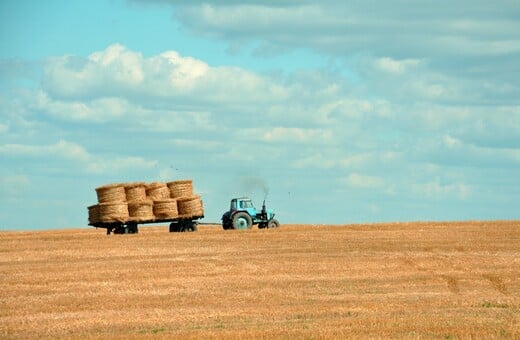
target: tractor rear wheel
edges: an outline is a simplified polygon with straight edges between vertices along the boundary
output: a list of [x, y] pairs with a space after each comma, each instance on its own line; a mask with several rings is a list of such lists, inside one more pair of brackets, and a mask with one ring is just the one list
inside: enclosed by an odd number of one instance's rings
[[231, 220], [228, 218], [224, 218], [222, 222], [222, 226], [224, 230], [228, 230], [233, 229], [233, 225]]
[[244, 212], [239, 212], [233, 216], [233, 228], [236, 229], [251, 229], [252, 225], [252, 220], [248, 213]]
[[268, 222], [267, 228], [278, 228], [280, 224], [279, 223], [276, 219], [273, 219]]

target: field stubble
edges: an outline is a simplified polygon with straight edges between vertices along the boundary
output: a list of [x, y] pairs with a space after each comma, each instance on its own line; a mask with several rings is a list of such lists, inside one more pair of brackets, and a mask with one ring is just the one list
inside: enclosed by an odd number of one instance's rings
[[403, 223], [335, 226], [286, 225], [276, 230], [225, 231], [215, 227], [201, 227], [197, 233], [167, 233], [167, 227], [142, 227], [139, 235], [105, 235], [104, 231], [91, 228], [38, 232], [0, 232], [0, 338], [110, 337], [137, 338], [155, 336], [191, 338], [210, 337], [305, 337], [328, 338], [351, 337], [434, 338], [520, 338], [520, 221], [498, 222]]

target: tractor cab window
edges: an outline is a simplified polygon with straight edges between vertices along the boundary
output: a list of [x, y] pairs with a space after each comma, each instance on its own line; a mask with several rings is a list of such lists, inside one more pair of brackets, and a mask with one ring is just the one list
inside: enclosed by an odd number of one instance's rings
[[231, 203], [230, 211], [231, 210], [237, 210], [237, 204], [236, 200], [232, 200]]
[[253, 207], [252, 202], [247, 200], [242, 200], [240, 201], [239, 202], [239, 209], [245, 209]]

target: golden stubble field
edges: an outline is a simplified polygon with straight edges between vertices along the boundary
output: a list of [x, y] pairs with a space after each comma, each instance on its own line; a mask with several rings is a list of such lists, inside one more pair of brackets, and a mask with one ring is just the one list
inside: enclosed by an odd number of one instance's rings
[[406, 223], [333, 226], [285, 225], [276, 230], [224, 231], [219, 228], [207, 226], [194, 233], [167, 233], [167, 227], [141, 227], [138, 235], [105, 235], [104, 230], [91, 228], [38, 232], [0, 232], [0, 338], [135, 338], [158, 337], [197, 338], [343, 338], [347, 337], [408, 338], [520, 338], [520, 221], [496, 222]]

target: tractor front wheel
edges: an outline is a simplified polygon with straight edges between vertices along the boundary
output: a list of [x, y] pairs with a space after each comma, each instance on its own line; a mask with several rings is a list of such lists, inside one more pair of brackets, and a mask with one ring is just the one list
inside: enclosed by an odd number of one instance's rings
[[278, 228], [280, 226], [279, 222], [275, 219], [273, 219], [268, 222], [267, 228]]
[[248, 213], [242, 212], [240, 212], [233, 216], [233, 228], [236, 229], [251, 229], [252, 225], [252, 220]]

